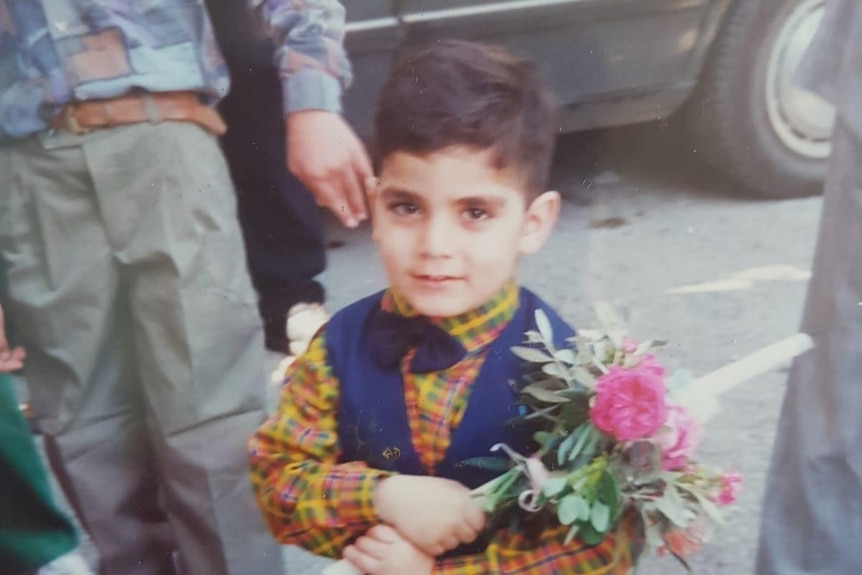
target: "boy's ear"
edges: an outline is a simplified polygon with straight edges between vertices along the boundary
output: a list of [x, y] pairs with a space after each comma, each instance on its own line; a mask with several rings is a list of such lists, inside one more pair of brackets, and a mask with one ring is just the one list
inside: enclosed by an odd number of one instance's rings
[[561, 203], [560, 193], [553, 191], [546, 191], [532, 201], [527, 207], [519, 247], [520, 253], [529, 254], [537, 252], [544, 244], [558, 219]]

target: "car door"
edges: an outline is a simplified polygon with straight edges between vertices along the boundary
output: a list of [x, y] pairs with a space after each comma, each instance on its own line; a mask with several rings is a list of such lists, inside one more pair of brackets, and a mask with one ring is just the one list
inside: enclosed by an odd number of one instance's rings
[[400, 37], [400, 26], [397, 18], [398, 0], [341, 0], [346, 12], [347, 23], [344, 44], [351, 61], [354, 79], [352, 85], [346, 92], [344, 98], [344, 113], [357, 132], [366, 137], [371, 133], [372, 116], [380, 88], [388, 75], [399, 45]]
[[419, 45], [441, 37], [453, 37], [501, 44], [541, 64], [564, 112], [562, 118], [567, 129], [579, 129], [638, 121], [661, 115], [661, 106], [675, 107], [687, 94], [694, 82], [691, 60], [696, 51], [706, 12], [714, 0], [404, 0], [404, 22], [406, 26], [406, 41], [411, 45]]

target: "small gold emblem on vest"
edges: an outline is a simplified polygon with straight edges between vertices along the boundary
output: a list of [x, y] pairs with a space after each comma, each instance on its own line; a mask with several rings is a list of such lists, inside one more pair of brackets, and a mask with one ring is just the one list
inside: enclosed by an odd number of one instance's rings
[[401, 455], [400, 449], [396, 447], [387, 447], [382, 453], [383, 458], [388, 461], [393, 461], [399, 459]]

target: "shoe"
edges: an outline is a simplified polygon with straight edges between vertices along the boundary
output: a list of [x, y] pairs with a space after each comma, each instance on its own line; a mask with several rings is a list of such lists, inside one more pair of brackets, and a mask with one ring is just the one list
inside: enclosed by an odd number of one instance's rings
[[316, 334], [320, 327], [328, 321], [329, 315], [321, 303], [300, 303], [291, 307], [288, 313], [286, 324], [286, 333], [289, 344], [288, 351], [291, 356], [300, 356], [305, 352], [312, 338]]

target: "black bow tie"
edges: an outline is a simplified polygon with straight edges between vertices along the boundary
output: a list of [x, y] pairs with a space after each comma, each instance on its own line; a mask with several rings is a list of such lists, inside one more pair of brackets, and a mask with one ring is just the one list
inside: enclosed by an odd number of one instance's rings
[[422, 316], [407, 317], [377, 308], [369, 320], [368, 330], [371, 354], [376, 364], [382, 368], [397, 368], [400, 361], [410, 349], [415, 348], [416, 352], [410, 362], [410, 371], [414, 373], [425, 373], [442, 370], [452, 366], [463, 358], [466, 352], [462, 345], [451, 335]]

